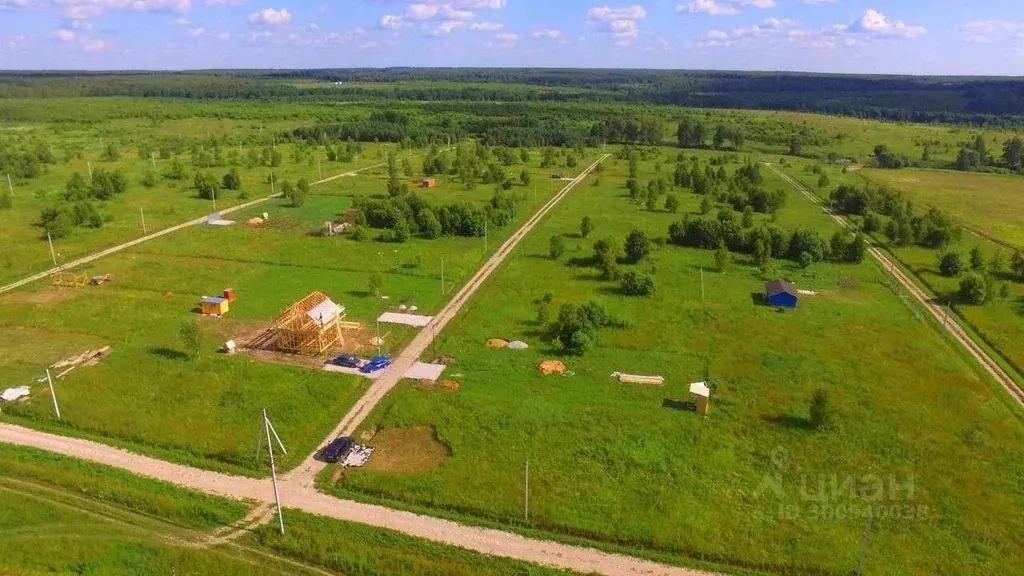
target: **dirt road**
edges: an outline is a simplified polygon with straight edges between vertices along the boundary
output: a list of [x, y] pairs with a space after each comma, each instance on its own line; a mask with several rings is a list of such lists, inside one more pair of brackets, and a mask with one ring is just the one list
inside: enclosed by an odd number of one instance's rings
[[[374, 408], [400, 380], [409, 369], [419, 358], [448, 323], [482, 284], [497, 268], [519, 243], [569, 192], [586, 178], [590, 172], [610, 155], [605, 154], [570, 181], [504, 242], [452, 299], [413, 340], [403, 351], [392, 359], [392, 365], [374, 382], [363, 396], [357, 401], [325, 440], [324, 444], [338, 436], [352, 434]], [[314, 454], [310, 454], [304, 462], [286, 476], [287, 481], [299, 483], [311, 488], [316, 475], [327, 465], [314, 459]]]
[[[97, 252], [36, 274], [4, 286], [0, 286], [0, 294], [13, 290], [38, 280], [44, 279], [56, 273], [71, 269], [177, 231], [207, 222], [208, 216], [203, 216], [188, 221]], [[281, 194], [277, 193], [218, 211], [223, 216], [258, 205], [274, 198], [280, 198]], [[320, 185], [344, 177], [354, 176], [364, 171], [380, 167], [385, 164], [376, 164], [340, 174], [312, 183], [311, 186]]]
[[[914, 283], [900, 268], [869, 240], [869, 254], [899, 281], [913, 297], [922, 303], [926, 308], [979, 363], [1018, 403], [1024, 405], [1024, 391], [1016, 383], [986, 351], [973, 340], [953, 317]], [[818, 197], [800, 183], [770, 163], [765, 163], [771, 170], [828, 213], [831, 218], [847, 229], [852, 229], [852, 225], [843, 217], [830, 211]]]

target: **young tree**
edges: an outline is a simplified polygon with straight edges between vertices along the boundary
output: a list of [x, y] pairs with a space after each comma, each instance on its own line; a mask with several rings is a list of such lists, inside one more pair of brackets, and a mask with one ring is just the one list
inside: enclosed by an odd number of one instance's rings
[[527, 186], [532, 182], [532, 177], [529, 171], [524, 168], [521, 172], [519, 180], [522, 186]]
[[680, 206], [680, 201], [677, 195], [673, 193], [667, 194], [664, 206], [666, 210], [671, 213], [676, 213]]
[[292, 205], [295, 207], [299, 207], [303, 205], [305, 200], [308, 195], [310, 187], [308, 180], [305, 178], [300, 178], [296, 185], [291, 191], [290, 197]]
[[822, 389], [817, 389], [813, 395], [810, 410], [810, 423], [813, 428], [817, 430], [823, 430], [829, 428], [833, 423], [834, 417], [828, 393]]
[[179, 329], [179, 336], [184, 349], [188, 357], [199, 360], [202, 348], [202, 334], [197, 321], [193, 318], [182, 322]]
[[962, 302], [975, 305], [981, 305], [985, 303], [989, 295], [989, 289], [987, 283], [986, 278], [980, 274], [975, 272], [969, 272], [961, 280], [959, 290], [959, 297]]
[[627, 262], [634, 264], [646, 257], [651, 251], [651, 242], [645, 232], [634, 228], [627, 236], [625, 242], [625, 249]]
[[1005, 264], [1003, 255], [1001, 251], [997, 250], [993, 255], [989, 262], [988, 269], [990, 274], [997, 276], [1003, 272]]
[[417, 216], [420, 234], [427, 239], [436, 239], [442, 235], [442, 226], [434, 211], [427, 207], [422, 207]]
[[147, 188], [151, 188], [156, 186], [157, 182], [155, 173], [151, 171], [147, 171], [141, 181], [142, 185]]
[[700, 214], [705, 215], [709, 213], [713, 207], [713, 203], [709, 197], [705, 196], [702, 201], [700, 207]]
[[963, 263], [959, 254], [955, 252], [946, 252], [940, 256], [939, 263], [939, 270], [942, 275], [948, 277], [958, 277], [963, 273], [964, 269]]
[[602, 239], [594, 243], [594, 262], [596, 267], [602, 271], [602, 278], [606, 280], [614, 280], [618, 278], [617, 254], [618, 248], [612, 239]]
[[656, 189], [649, 189], [647, 195], [645, 203], [645, 207], [647, 211], [652, 212], [656, 211], [657, 207], [657, 202], [659, 197], [658, 193]]
[[584, 216], [580, 223], [580, 227], [581, 237], [585, 239], [589, 236], [592, 231], [594, 226], [592, 220], [589, 216]]
[[103, 151], [102, 157], [105, 161], [112, 162], [119, 160], [120, 156], [120, 152], [115, 143], [111, 142], [108, 142]]
[[381, 296], [383, 289], [383, 276], [378, 270], [370, 273], [368, 280], [368, 286], [369, 292], [373, 294], [377, 299]]
[[555, 235], [550, 238], [549, 245], [549, 254], [552, 259], [557, 260], [565, 253], [566, 249], [564, 238], [560, 235]]
[[[295, 187], [290, 181], [286, 180], [280, 183], [280, 188], [282, 196], [287, 199], [292, 200], [293, 196], [295, 192]], [[294, 206], [294, 200], [293, 203]]]
[[716, 267], [719, 272], [722, 273], [726, 272], [731, 266], [732, 260], [732, 256], [724, 242], [720, 242], [715, 252], [715, 257]]
[[976, 246], [971, 249], [970, 254], [970, 263], [971, 269], [977, 271], [982, 269], [985, 265], [984, 255], [979, 247]]
[[844, 255], [846, 262], [858, 263], [862, 262], [867, 252], [867, 243], [863, 234], [858, 232], [854, 237], [853, 241], [848, 244], [845, 251]]
[[817, 186], [819, 193], [824, 189], [829, 186], [830, 182], [828, 176], [823, 171], [818, 179]]
[[1023, 279], [1024, 279], [1024, 252], [1017, 249], [1011, 257], [1010, 265], [1011, 269], [1015, 275]]

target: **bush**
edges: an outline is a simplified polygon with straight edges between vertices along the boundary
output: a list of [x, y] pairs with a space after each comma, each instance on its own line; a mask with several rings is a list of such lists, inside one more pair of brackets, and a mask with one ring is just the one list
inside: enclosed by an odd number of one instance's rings
[[677, 195], [673, 193], [669, 193], [666, 197], [665, 203], [664, 204], [665, 210], [671, 213], [674, 213], [678, 211], [680, 207], [680, 201]]
[[601, 306], [593, 301], [582, 305], [577, 305], [570, 303], [563, 304], [559, 310], [558, 316], [551, 328], [551, 335], [558, 340], [565, 352], [571, 354], [583, 354], [597, 338], [597, 331], [612, 324], [611, 318]]
[[817, 389], [813, 396], [810, 409], [810, 423], [813, 428], [817, 430], [828, 429], [833, 423], [834, 417], [828, 394], [825, 390]]
[[985, 267], [985, 262], [983, 253], [979, 247], [975, 246], [975, 247], [971, 249], [969, 257], [971, 269], [975, 271], [979, 271]]
[[580, 226], [581, 237], [585, 239], [588, 237], [593, 230], [594, 226], [592, 220], [589, 216], [584, 216], [581, 221]]
[[655, 289], [655, 284], [653, 278], [647, 275], [642, 275], [632, 271], [623, 274], [622, 281], [621, 290], [624, 295], [631, 296], [648, 296], [654, 293]]
[[55, 208], [48, 208], [43, 210], [41, 216], [41, 221], [46, 232], [53, 238], [64, 238], [70, 235], [75, 225], [75, 218], [71, 208], [67, 206], [60, 206]]
[[975, 305], [983, 305], [987, 300], [989, 295], [987, 281], [985, 277], [975, 272], [970, 272], [963, 277], [960, 283], [959, 292], [959, 297], [962, 302]]
[[948, 277], [958, 277], [963, 273], [964, 269], [963, 263], [959, 254], [954, 252], [947, 252], [940, 256], [938, 265], [941, 275]]
[[811, 253], [805, 251], [800, 253], [797, 262], [801, 268], [806, 268], [813, 264], [815, 260]]
[[179, 329], [179, 336], [185, 351], [188, 356], [197, 360], [199, 359], [202, 347], [202, 334], [197, 321], [194, 318], [183, 322]]
[[633, 229], [627, 236], [625, 243], [626, 260], [630, 263], [635, 264], [647, 256], [651, 250], [651, 242], [646, 233], [637, 229]]
[[715, 252], [716, 269], [721, 273], [725, 273], [730, 267], [732, 262], [732, 256], [724, 242], [721, 242]]
[[419, 213], [417, 219], [418, 228], [421, 236], [427, 239], [436, 239], [442, 235], [442, 228], [441, 224], [433, 210], [429, 208], [422, 208]]
[[145, 187], [150, 188], [155, 187], [157, 182], [155, 173], [151, 171], [147, 171], [140, 183]]
[[561, 235], [551, 236], [549, 243], [549, 253], [551, 258], [555, 260], [559, 259], [566, 251], [565, 241]]

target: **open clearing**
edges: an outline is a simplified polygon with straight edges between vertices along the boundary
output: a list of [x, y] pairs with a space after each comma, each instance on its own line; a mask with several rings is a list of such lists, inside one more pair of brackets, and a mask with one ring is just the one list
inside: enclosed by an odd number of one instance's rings
[[[380, 404], [364, 426], [383, 430], [432, 425], [453, 455], [431, 474], [395, 475], [367, 469], [350, 471], [332, 492], [517, 525], [523, 524], [523, 465], [530, 460], [530, 526], [695, 557], [777, 571], [846, 572], [854, 568], [868, 510], [876, 514], [866, 572], [995, 574], [1020, 571], [1023, 494], [1014, 479], [1021, 474], [1023, 425], [1006, 394], [980, 378], [957, 351], [887, 288], [884, 273], [873, 264], [815, 264], [804, 270], [778, 259], [773, 273], [821, 295], [804, 297], [799, 311], [779, 313], [753, 303], [765, 280], [743, 255], [729, 273], [715, 273], [713, 252], [670, 246], [658, 247], [640, 269], [654, 272], [658, 291], [648, 300], [621, 297], [616, 284], [600, 281], [593, 268], [573, 263], [589, 258], [594, 239], [623, 236], [635, 226], [662, 238], [669, 224], [696, 210], [700, 198], [684, 192], [680, 213], [647, 212], [630, 204], [624, 188], [625, 162], [609, 162], [598, 186], [583, 186], [541, 224], [440, 337], [437, 354], [454, 357], [461, 389], [453, 394], [405, 382]], [[596, 299], [629, 327], [603, 331], [599, 344], [583, 357], [563, 357], [571, 376], [540, 376], [535, 366], [558, 352], [540, 341], [535, 302], [551, 291], [555, 305]], [[804, 197], [791, 192], [776, 221], [790, 229], [801, 224], [829, 236], [836, 226]], [[828, 391], [836, 407], [837, 429], [826, 433], [811, 431], [808, 416], [811, 395], [819, 387]], [[711, 414], [706, 420], [684, 410], [689, 383], [706, 378], [712, 383]], [[665, 388], [625, 385], [608, 376], [615, 371], [666, 375]], [[527, 351], [494, 350], [482, 344], [496, 334], [532, 344]], [[546, 255], [552, 234], [566, 238], [567, 255], [555, 262]], [[587, 214], [596, 222], [591, 239], [578, 238], [578, 223]], [[653, 175], [653, 162], [641, 163], [644, 181]], [[880, 481], [886, 487], [879, 498], [869, 489]], [[704, 267], [705, 303], [701, 301], [700, 267]], [[769, 187], [783, 186], [765, 171]]]
[[902, 170], [889, 170], [872, 169], [861, 172], [865, 178], [878, 184], [890, 186], [905, 193], [907, 198], [922, 206], [938, 208], [955, 216], [967, 226], [999, 241], [1018, 247], [1024, 247], [1024, 184], [1020, 176], [971, 173], [951, 171], [906, 169]]

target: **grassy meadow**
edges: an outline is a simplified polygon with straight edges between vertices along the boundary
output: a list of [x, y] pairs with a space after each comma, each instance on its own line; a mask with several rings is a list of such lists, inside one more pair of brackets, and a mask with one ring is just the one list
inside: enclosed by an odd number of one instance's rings
[[[294, 466], [310, 453], [365, 389], [367, 380], [304, 367], [256, 361], [247, 354], [228, 356], [216, 352], [230, 338], [242, 346], [288, 306], [317, 289], [345, 306], [348, 320], [363, 323], [364, 331], [345, 335], [365, 356], [377, 353], [370, 344], [379, 312], [404, 304], [417, 306], [423, 314], [434, 314], [512, 231], [565, 183], [548, 179], [549, 174], [566, 168], [540, 168], [540, 155], [535, 151], [527, 168], [534, 176], [534, 185], [511, 190], [518, 204], [514, 221], [482, 238], [446, 237], [431, 241], [415, 237], [400, 245], [371, 240], [356, 241], [347, 236], [321, 237], [322, 223], [339, 219], [356, 197], [380, 195], [386, 186], [384, 170], [378, 169], [319, 185], [299, 208], [279, 198], [232, 216], [236, 226], [196, 226], [97, 261], [82, 269], [91, 275], [112, 274], [114, 282], [99, 287], [55, 288], [42, 281], [0, 297], [0, 336], [10, 344], [0, 362], [0, 387], [31, 385], [31, 398], [3, 409], [6, 416], [20, 423], [114, 443], [167, 459], [244, 474], [266, 474], [266, 465], [254, 460], [261, 409], [266, 408], [290, 452], [279, 461], [282, 468]], [[200, 318], [204, 339], [200, 361], [187, 357], [179, 336], [180, 323], [193, 317], [201, 295], [218, 295], [226, 287], [234, 288], [239, 298], [224, 318]], [[63, 357], [111, 344], [115, 352], [94, 367], [77, 369], [55, 384], [63, 418], [57, 421], [44, 383], [38, 382], [46, 367]], [[444, 176], [436, 188], [418, 192], [436, 204], [448, 202], [487, 203], [493, 192], [489, 185], [469, 190]], [[413, 327], [381, 325], [382, 353], [396, 353], [416, 334]], [[382, 290], [389, 300], [376, 299], [370, 288], [370, 277], [380, 273]], [[246, 219], [266, 211], [271, 219], [263, 226], [247, 226]], [[446, 291], [440, 290], [443, 261]]]
[[[433, 469], [410, 472], [369, 468], [347, 472], [329, 490], [339, 495], [442, 510], [463, 518], [560, 533], [697, 559], [780, 572], [846, 574], [855, 568], [867, 512], [876, 514], [865, 573], [913, 574], [1021, 572], [1022, 518], [1014, 513], [1024, 502], [1019, 483], [1024, 425], [1008, 398], [986, 381], [910, 306], [891, 294], [882, 271], [869, 261], [858, 265], [821, 263], [802, 269], [778, 259], [767, 278], [784, 277], [817, 295], [803, 297], [799, 311], [776, 312], [756, 302], [766, 277], [741, 254], [728, 272], [716, 272], [713, 252], [661, 244], [636, 268], [653, 274], [658, 288], [651, 298], [627, 298], [580, 261], [590, 258], [595, 238], [622, 238], [634, 227], [662, 239], [669, 224], [696, 210], [700, 199], [684, 191], [680, 213], [649, 212], [630, 203], [624, 187], [626, 162], [609, 160], [595, 187], [592, 179], [569, 195], [538, 227], [441, 335], [437, 352], [456, 359], [445, 375], [462, 383], [455, 394], [406, 381], [375, 410], [363, 428], [373, 431], [430, 426], [451, 455]], [[627, 327], [603, 330], [598, 345], [581, 357], [565, 356], [543, 340], [535, 305], [548, 292], [555, 304], [596, 300]], [[830, 232], [837, 229], [811, 202], [791, 191], [776, 223]], [[828, 432], [811, 430], [809, 401], [817, 388], [829, 392], [837, 424]], [[705, 378], [712, 386], [711, 412], [707, 420], [686, 409], [689, 383]], [[665, 387], [623, 384], [610, 376], [615, 371], [666, 376]], [[520, 352], [485, 348], [484, 341], [495, 337], [526, 340], [532, 348]], [[537, 363], [555, 357], [567, 363], [571, 376], [540, 376]], [[548, 239], [561, 234], [569, 248], [557, 262], [548, 256]], [[523, 518], [524, 465], [530, 461], [530, 515]], [[582, 217], [591, 216], [596, 226], [590, 238], [578, 237]], [[641, 162], [642, 180], [654, 176], [654, 162]], [[871, 487], [883, 478], [883, 492]]]

